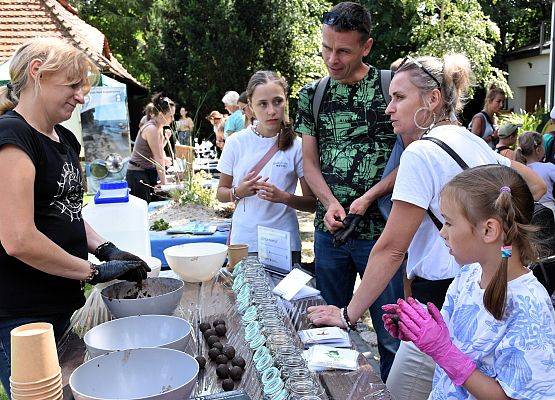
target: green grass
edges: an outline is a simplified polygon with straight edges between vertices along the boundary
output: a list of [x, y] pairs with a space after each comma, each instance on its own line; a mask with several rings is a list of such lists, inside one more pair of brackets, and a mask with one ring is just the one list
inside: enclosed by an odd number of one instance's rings
[[1, 384], [0, 386], [0, 400], [8, 400], [8, 397]]

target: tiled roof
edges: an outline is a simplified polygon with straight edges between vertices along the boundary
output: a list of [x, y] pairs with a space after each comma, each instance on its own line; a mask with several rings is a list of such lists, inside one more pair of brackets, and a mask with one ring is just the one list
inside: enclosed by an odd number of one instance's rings
[[79, 18], [75, 9], [65, 0], [0, 0], [0, 63], [8, 59], [20, 45], [29, 39], [39, 36], [53, 36], [63, 38], [86, 53], [101, 70], [102, 72], [133, 84], [142, 86], [117, 60], [110, 52], [107, 39], [103, 33]]

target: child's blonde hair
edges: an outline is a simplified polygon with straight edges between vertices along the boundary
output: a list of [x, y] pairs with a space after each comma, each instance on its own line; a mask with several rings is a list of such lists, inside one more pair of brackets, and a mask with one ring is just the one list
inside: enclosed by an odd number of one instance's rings
[[[10, 79], [9, 86], [0, 86], [0, 115], [14, 108], [18, 103], [21, 92], [32, 82], [29, 72], [29, 66], [34, 59], [42, 62], [38, 70], [38, 74], [62, 71], [66, 74], [66, 84], [72, 84], [83, 83], [83, 93], [87, 94], [91, 86], [95, 84], [99, 76], [99, 70], [89, 59], [86, 54], [61, 39], [53, 37], [42, 37], [32, 39], [19, 47], [12, 57], [9, 70]], [[36, 94], [40, 89], [40, 80], [36, 79], [33, 84]]]
[[[516, 247], [525, 266], [538, 259], [534, 232], [538, 231], [530, 225], [534, 210], [534, 200], [529, 188], [523, 178], [514, 170], [506, 166], [494, 165], [487, 165], [468, 169], [453, 178], [442, 190], [441, 196], [458, 205], [466, 218], [472, 225], [476, 226], [481, 222], [493, 217], [500, 221], [503, 231], [503, 245]], [[500, 248], [500, 263], [495, 275], [485, 290], [483, 301], [486, 308], [496, 319], [501, 320], [505, 311], [507, 291], [507, 276], [508, 258], [502, 257]]]

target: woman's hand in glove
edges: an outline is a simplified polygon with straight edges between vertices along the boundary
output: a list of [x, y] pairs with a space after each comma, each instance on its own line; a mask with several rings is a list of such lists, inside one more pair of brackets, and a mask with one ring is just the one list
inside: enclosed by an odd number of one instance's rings
[[112, 242], [108, 242], [105, 244], [100, 246], [95, 250], [94, 255], [101, 261], [134, 261], [140, 264], [140, 267], [133, 270], [123, 277], [119, 278], [132, 281], [140, 281], [146, 278], [147, 272], [151, 271], [145, 261], [133, 254], [119, 249]]
[[96, 273], [88, 283], [94, 284], [106, 282], [116, 279], [119, 279], [133, 281], [141, 281], [147, 277], [147, 272], [142, 265], [143, 261], [135, 261], [113, 260], [95, 266], [96, 270]]
[[411, 341], [423, 352], [431, 357], [446, 373], [455, 385], [459, 386], [463, 384], [476, 368], [474, 362], [465, 354], [458, 349], [452, 342], [448, 328], [439, 311], [433, 303], [427, 303], [428, 309], [426, 310], [420, 303], [409, 297], [407, 302], [399, 298], [398, 303], [400, 312], [399, 330], [407, 339]]
[[384, 312], [382, 316], [382, 320], [385, 328], [392, 337], [405, 341], [409, 340], [402, 334], [402, 333], [399, 329], [399, 306], [396, 304], [386, 304], [381, 307]]

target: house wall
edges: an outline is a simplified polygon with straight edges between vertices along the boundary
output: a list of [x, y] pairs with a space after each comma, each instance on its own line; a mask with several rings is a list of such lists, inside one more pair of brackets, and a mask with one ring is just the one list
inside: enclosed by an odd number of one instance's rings
[[531, 86], [545, 85], [546, 89], [545, 98], [547, 98], [547, 93], [549, 70], [549, 53], [536, 56], [506, 62], [508, 66], [508, 82], [513, 92], [513, 98], [508, 100], [508, 108], [517, 112], [521, 109], [525, 109], [526, 87]]

